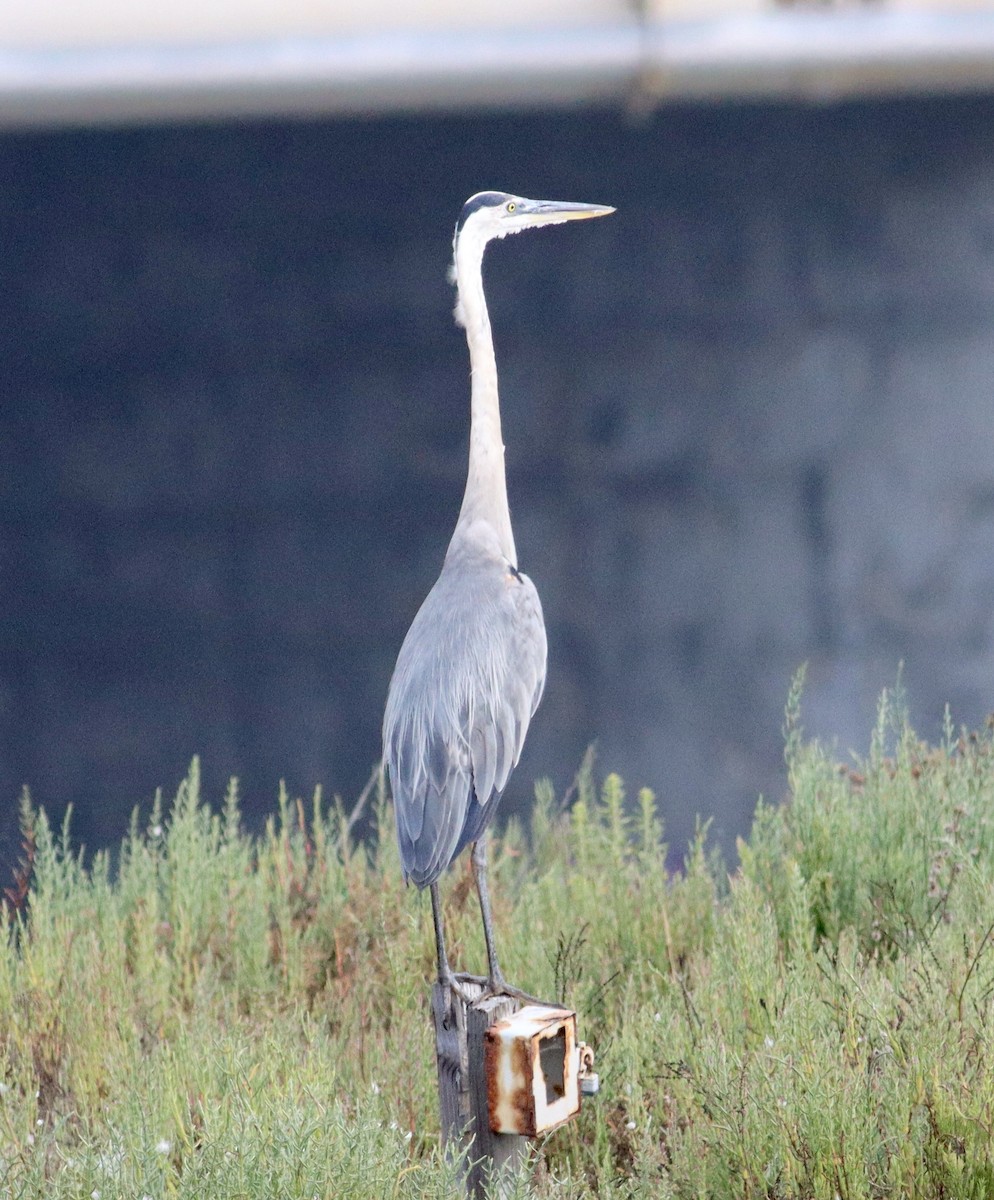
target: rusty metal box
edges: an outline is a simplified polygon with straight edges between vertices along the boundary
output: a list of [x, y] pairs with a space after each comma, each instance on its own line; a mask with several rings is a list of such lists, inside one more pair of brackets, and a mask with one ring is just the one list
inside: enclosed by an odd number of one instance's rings
[[533, 1137], [551, 1130], [576, 1114], [580, 1107], [579, 1064], [576, 1036], [576, 1013], [562, 1008], [528, 1005], [510, 1016], [496, 1022], [485, 1031], [484, 1054], [490, 1125], [493, 1132]]

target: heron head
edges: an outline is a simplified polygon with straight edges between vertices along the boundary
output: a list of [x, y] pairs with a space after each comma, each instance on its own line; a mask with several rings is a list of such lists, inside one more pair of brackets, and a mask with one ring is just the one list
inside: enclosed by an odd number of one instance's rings
[[611, 206], [561, 201], [533, 200], [505, 193], [488, 191], [471, 196], [465, 203], [456, 226], [455, 236], [457, 241], [470, 236], [483, 242], [534, 227], [606, 215], [616, 211]]
[[453, 245], [454, 261], [449, 273], [450, 280], [457, 285], [457, 298], [454, 316], [457, 323], [468, 327], [462, 289], [467, 283], [472, 290], [474, 283], [480, 294], [480, 307], [485, 321], [486, 307], [482, 295], [482, 261], [485, 248], [489, 241], [531, 228], [574, 220], [607, 215], [616, 211], [611, 206], [559, 201], [532, 200], [507, 193], [488, 191], [471, 196], [465, 203], [456, 226]]

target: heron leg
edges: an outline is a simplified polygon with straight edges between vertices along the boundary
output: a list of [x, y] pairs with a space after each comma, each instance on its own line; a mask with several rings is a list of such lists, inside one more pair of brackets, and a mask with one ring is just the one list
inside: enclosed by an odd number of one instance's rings
[[445, 948], [441, 907], [438, 885], [436, 881], [429, 885], [438, 961], [438, 979], [446, 993], [446, 1009], [452, 1005], [448, 993], [453, 992], [467, 1004], [472, 1003], [475, 997], [463, 987], [449, 965]]
[[437, 882], [432, 882], [429, 887], [430, 893], [440, 981], [444, 983], [452, 979], [452, 973], [448, 961], [445, 948], [439, 891]]
[[500, 968], [496, 953], [487, 876], [486, 834], [482, 834], [473, 846], [471, 859], [479, 898], [482, 917], [488, 962], [487, 993], [496, 996], [509, 996], [527, 1003], [544, 1003], [536, 998], [507, 983]]
[[473, 845], [471, 859], [481, 911], [488, 963], [489, 980], [492, 991], [500, 991], [493, 985], [505, 983], [499, 966], [495, 947], [492, 917], [487, 877], [486, 835], [484, 833]]

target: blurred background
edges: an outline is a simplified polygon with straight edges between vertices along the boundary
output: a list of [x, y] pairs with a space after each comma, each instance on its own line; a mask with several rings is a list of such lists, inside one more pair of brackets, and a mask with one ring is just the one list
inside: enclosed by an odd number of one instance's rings
[[505, 804], [526, 809], [537, 775], [564, 789], [593, 740], [600, 767], [657, 790], [678, 856], [701, 813], [727, 849], [760, 796], [783, 796], [781, 714], [792, 674], [806, 661], [805, 728], [849, 750], [866, 750], [877, 696], [903, 669], [914, 724], [937, 738], [947, 702], [956, 722], [977, 726], [994, 706], [994, 3], [775, 4], [770, 0], [436, 0], [430, 3], [233, 0], [209, 5], [6, 1], [0, 11], [0, 850], [11, 860], [21, 785], [57, 817], [73, 803], [75, 837], [90, 849], [120, 840], [133, 807], [173, 790], [196, 752], [214, 800], [237, 774], [250, 824], [273, 810], [280, 778], [305, 797], [319, 784], [351, 805], [379, 756], [379, 727], [390, 670], [407, 626], [438, 571], [462, 496], [468, 419], [468, 361], [446, 277], [454, 221], [466, 196], [483, 188], [617, 205], [611, 220], [513, 238], [489, 252], [487, 278], [501, 374], [510, 494], [521, 562], [542, 593], [551, 644], [548, 689]]

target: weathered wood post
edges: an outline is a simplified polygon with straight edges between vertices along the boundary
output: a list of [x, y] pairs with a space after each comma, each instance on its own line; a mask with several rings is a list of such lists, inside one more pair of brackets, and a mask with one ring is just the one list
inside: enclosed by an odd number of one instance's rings
[[447, 1153], [464, 1156], [467, 1168], [467, 1194], [475, 1200], [483, 1200], [491, 1183], [491, 1195], [500, 1194], [500, 1179], [510, 1180], [527, 1163], [528, 1143], [526, 1137], [491, 1132], [486, 1077], [484, 1069], [484, 1035], [487, 1028], [516, 1011], [519, 1003], [507, 996], [483, 998], [482, 985], [467, 983], [461, 985], [476, 998], [470, 1005], [454, 994], [447, 1009], [442, 986], [436, 981], [432, 993], [432, 1009], [435, 1029], [442, 1137]]
[[533, 1003], [523, 1006], [507, 996], [484, 997], [480, 984], [463, 985], [471, 997], [468, 1002], [454, 996], [447, 1007], [443, 989], [436, 982], [431, 996], [435, 1028], [443, 1144], [449, 1154], [464, 1157], [468, 1195], [474, 1200], [505, 1195], [529, 1162], [528, 1141], [571, 1119], [579, 1110], [581, 1093], [594, 1094], [598, 1079], [592, 1072], [593, 1052], [577, 1041], [576, 1013], [558, 1006]]

